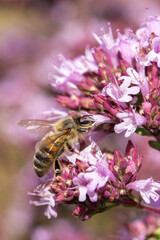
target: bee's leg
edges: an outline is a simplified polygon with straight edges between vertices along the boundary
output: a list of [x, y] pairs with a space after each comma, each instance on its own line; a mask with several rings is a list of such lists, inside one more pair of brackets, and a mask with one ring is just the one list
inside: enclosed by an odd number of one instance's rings
[[66, 141], [66, 145], [69, 151], [73, 153], [77, 153], [79, 156], [79, 152], [76, 152], [72, 146], [67, 142]]
[[60, 148], [62, 149], [58, 152], [57, 157], [58, 158], [62, 155], [65, 149], [64, 147], [62, 148]]
[[55, 161], [54, 168], [54, 178], [55, 178], [59, 175], [61, 174], [61, 169], [60, 162], [57, 158]]
[[57, 159], [63, 154], [64, 150], [64, 146], [59, 152], [57, 155], [54, 165], [54, 175], [55, 177], [61, 173], [61, 164], [59, 160]]
[[59, 160], [56, 158], [55, 163], [55, 171], [59, 171], [61, 168]]

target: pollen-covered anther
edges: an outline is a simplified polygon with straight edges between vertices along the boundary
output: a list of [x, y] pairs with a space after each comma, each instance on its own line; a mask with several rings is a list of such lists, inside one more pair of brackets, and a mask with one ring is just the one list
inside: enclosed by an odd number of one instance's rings
[[72, 184], [72, 180], [70, 179], [69, 178], [66, 182], [67, 187], [71, 186]]
[[125, 195], [126, 194], [126, 190], [124, 189], [120, 189], [119, 192], [121, 196]]

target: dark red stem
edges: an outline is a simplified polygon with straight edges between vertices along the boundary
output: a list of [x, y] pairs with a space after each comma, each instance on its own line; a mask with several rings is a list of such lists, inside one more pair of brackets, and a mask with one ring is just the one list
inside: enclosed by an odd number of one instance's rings
[[139, 207], [140, 208], [145, 209], [149, 211], [154, 212], [158, 214], [160, 214], [160, 209], [157, 209], [150, 206], [140, 204]]

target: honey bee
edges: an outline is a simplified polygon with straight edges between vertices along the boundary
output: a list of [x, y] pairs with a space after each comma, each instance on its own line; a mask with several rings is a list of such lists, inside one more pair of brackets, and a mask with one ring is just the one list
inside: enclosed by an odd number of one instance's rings
[[74, 148], [72, 147], [74, 143], [78, 141], [79, 138], [83, 137], [84, 133], [91, 129], [95, 121], [94, 120], [91, 115], [86, 115], [76, 114], [72, 117], [67, 117], [57, 121], [57, 122], [42, 120], [30, 119], [26, 119], [18, 121], [17, 124], [18, 126], [25, 127], [28, 131], [36, 133], [41, 133], [47, 130], [48, 132], [41, 140], [41, 141], [36, 144], [36, 150], [34, 158], [34, 162], [33, 164], [35, 172], [40, 178], [49, 172], [52, 166], [54, 170], [54, 174], [60, 170], [61, 166], [60, 162], [58, 159], [63, 153], [64, 155], [65, 150], [69, 150], [71, 152], [75, 152]]

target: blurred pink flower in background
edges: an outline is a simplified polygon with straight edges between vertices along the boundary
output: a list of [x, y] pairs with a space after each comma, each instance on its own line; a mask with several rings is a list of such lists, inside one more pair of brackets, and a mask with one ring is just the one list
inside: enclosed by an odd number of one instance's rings
[[131, 220], [125, 224], [125, 227], [119, 231], [118, 235], [114, 239], [121, 240], [125, 239], [130, 240], [142, 240], [151, 239], [155, 239], [155, 240], [159, 238], [159, 223], [160, 219], [159, 216], [152, 214], [147, 214], [143, 216], [141, 216], [137, 219], [132, 221]]
[[89, 231], [83, 230], [73, 224], [67, 220], [65, 219], [60, 219], [62, 220], [57, 220], [54, 226], [44, 226], [35, 228], [32, 234], [31, 239], [32, 240], [42, 239], [45, 240], [55, 240], [53, 239], [60, 240], [64, 239], [69, 240], [89, 240], [93, 239], [93, 237]]

